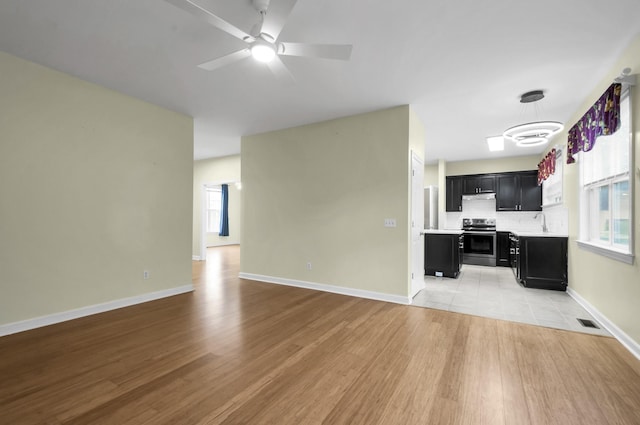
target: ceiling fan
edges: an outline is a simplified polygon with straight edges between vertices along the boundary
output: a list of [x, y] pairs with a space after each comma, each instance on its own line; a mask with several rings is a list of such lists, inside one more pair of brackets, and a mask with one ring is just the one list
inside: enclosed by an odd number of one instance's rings
[[272, 72], [280, 79], [293, 81], [293, 76], [278, 56], [293, 56], [345, 60], [349, 60], [353, 45], [321, 44], [314, 44], [287, 42], [280, 42], [278, 38], [292, 9], [298, 0], [251, 0], [254, 7], [260, 14], [260, 22], [254, 26], [250, 34], [240, 29], [198, 5], [193, 0], [164, 0], [167, 2], [206, 21], [221, 30], [245, 42], [249, 46], [245, 48], [218, 58], [202, 63], [198, 67], [211, 71], [252, 56], [257, 61], [266, 63]]

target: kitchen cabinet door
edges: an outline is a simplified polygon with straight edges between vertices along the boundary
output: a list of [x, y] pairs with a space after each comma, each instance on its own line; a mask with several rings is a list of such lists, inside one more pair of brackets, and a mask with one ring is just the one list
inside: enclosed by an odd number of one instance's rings
[[446, 211], [451, 212], [462, 211], [462, 188], [463, 178], [456, 176], [451, 177], [446, 177]]
[[506, 173], [497, 176], [496, 205], [496, 211], [541, 211], [542, 197], [542, 187], [537, 185], [537, 171], [524, 171], [526, 172]]
[[496, 266], [510, 267], [510, 243], [509, 232], [497, 232], [497, 236], [496, 261]]
[[525, 211], [542, 211], [542, 187], [537, 185], [537, 172], [526, 172], [524, 173], [520, 173], [520, 178], [521, 206], [520, 210]]
[[483, 175], [478, 177], [477, 181], [477, 185], [480, 193], [495, 193], [496, 189], [496, 175]]
[[434, 275], [437, 273], [442, 273], [442, 276], [447, 277], [456, 278], [460, 272], [459, 235], [453, 234], [431, 234], [427, 233], [425, 236], [425, 275]]
[[466, 176], [464, 177], [463, 178], [463, 194], [465, 195], [476, 194], [478, 193], [477, 186], [477, 180], [476, 176]]
[[496, 179], [495, 175], [488, 174], [490, 175], [484, 175], [464, 176], [463, 181], [463, 194], [468, 195], [478, 194], [485, 193], [494, 193], [496, 190]]
[[519, 205], [520, 195], [519, 180], [517, 174], [503, 174], [497, 176], [496, 206], [496, 211], [517, 211], [518, 205]]

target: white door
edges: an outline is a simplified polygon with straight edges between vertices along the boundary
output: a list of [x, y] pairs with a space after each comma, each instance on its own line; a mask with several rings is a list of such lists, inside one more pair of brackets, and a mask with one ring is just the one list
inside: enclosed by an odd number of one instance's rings
[[424, 182], [423, 178], [424, 172], [424, 167], [422, 159], [412, 152], [411, 187], [411, 259], [411, 280], [410, 297], [413, 298], [420, 290], [424, 288], [424, 240], [423, 236], [424, 224]]

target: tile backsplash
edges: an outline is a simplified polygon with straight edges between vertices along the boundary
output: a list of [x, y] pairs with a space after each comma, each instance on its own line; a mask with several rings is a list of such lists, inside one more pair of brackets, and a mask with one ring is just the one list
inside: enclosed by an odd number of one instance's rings
[[[443, 228], [448, 229], [460, 229], [462, 225], [462, 218], [495, 218], [497, 230], [504, 231], [537, 232], [542, 231], [542, 217], [534, 218], [538, 212], [500, 212], [495, 210], [495, 199], [489, 200], [466, 200], [462, 199], [462, 212], [447, 212]], [[550, 233], [568, 234], [568, 212], [566, 208], [560, 205], [544, 209], [548, 229]]]

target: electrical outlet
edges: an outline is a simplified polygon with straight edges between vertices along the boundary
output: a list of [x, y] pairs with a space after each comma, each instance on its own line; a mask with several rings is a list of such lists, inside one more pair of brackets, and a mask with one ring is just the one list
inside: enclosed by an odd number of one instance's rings
[[143, 273], [143, 279], [145, 279], [145, 280], [150, 278], [150, 271], [145, 270]]
[[396, 227], [396, 219], [394, 218], [385, 218], [384, 221], [384, 227]]
[[312, 264], [311, 262], [307, 262], [307, 270], [312, 270]]

